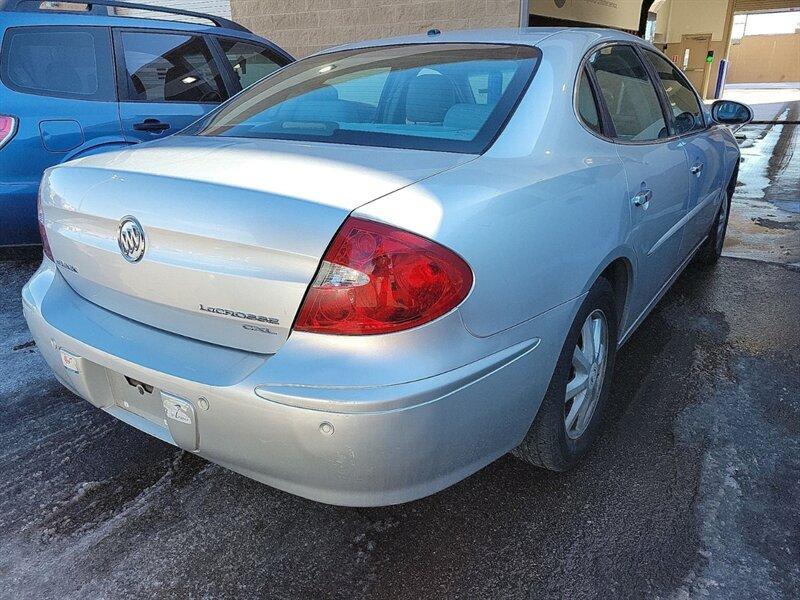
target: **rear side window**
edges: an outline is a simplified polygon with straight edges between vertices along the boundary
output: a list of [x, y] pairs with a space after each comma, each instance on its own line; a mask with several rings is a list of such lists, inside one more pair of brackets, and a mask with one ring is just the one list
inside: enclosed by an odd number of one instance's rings
[[177, 34], [122, 31], [120, 35], [127, 82], [127, 99], [135, 101], [199, 103], [218, 103], [228, 97], [221, 76], [204, 39], [198, 36]]
[[677, 135], [705, 128], [701, 109], [696, 95], [685, 79], [672, 64], [662, 57], [650, 51], [644, 51], [644, 55], [655, 70], [667, 97], [673, 115]]
[[267, 76], [285, 64], [286, 60], [278, 58], [272, 50], [266, 47], [238, 40], [226, 38], [217, 38], [243, 89], [248, 86]]
[[584, 69], [581, 75], [580, 79], [577, 99], [579, 116], [588, 127], [597, 133], [602, 133], [596, 102], [588, 77]]
[[115, 97], [110, 32], [106, 27], [18, 27], [7, 30], [0, 53], [0, 77], [9, 88], [31, 94], [89, 100], [114, 101]]
[[638, 142], [655, 140], [669, 135], [659, 98], [643, 64], [631, 46], [613, 45], [601, 49], [592, 54], [588, 62], [595, 74], [597, 82], [611, 118], [618, 140]]

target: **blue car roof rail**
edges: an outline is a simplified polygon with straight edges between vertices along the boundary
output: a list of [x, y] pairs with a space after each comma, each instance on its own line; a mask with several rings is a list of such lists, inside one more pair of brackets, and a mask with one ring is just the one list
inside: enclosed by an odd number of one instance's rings
[[113, 0], [91, 0], [87, 1], [73, 0], [66, 0], [65, 4], [72, 4], [87, 5], [87, 10], [83, 13], [67, 8], [50, 7], [42, 8], [42, 0], [0, 0], [0, 12], [7, 11], [17, 11], [28, 12], [33, 11], [66, 12], [72, 14], [100, 14], [109, 15], [108, 8], [124, 8], [170, 14], [192, 17], [209, 21], [218, 27], [250, 33], [248, 29], [237, 23], [228, 19], [209, 14], [171, 7], [158, 6]]

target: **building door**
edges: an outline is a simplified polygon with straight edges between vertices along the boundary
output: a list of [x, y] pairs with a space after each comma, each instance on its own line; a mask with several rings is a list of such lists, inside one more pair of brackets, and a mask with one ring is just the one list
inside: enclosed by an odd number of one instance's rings
[[707, 54], [710, 48], [711, 34], [703, 34], [699, 35], [682, 35], [680, 51], [677, 62], [695, 88], [700, 92], [701, 96], [705, 96], [704, 84], [706, 71], [708, 63], [706, 61]]

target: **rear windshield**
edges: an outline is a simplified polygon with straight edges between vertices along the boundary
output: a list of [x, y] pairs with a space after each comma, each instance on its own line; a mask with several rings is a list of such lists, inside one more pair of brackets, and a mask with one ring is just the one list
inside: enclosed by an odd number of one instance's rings
[[293, 63], [242, 92], [186, 132], [206, 136], [283, 139], [471, 153], [480, 153], [493, 141], [528, 84], [538, 60], [538, 51], [532, 47], [497, 44], [420, 44], [349, 50], [315, 56]]

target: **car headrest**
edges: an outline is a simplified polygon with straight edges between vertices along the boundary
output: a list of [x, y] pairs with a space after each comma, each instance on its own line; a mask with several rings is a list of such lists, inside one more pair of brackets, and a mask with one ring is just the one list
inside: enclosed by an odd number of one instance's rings
[[450, 79], [440, 74], [431, 73], [417, 76], [409, 83], [406, 100], [406, 120], [415, 123], [431, 123], [438, 124], [442, 123], [448, 110], [455, 104], [456, 98], [455, 88]]
[[328, 85], [324, 85], [314, 90], [313, 90], [306, 95], [305, 99], [317, 101], [318, 100], [339, 100], [339, 95], [338, 91], [335, 87]]
[[459, 129], [479, 130], [483, 125], [494, 107], [494, 105], [462, 103], [458, 103], [453, 105], [444, 116], [443, 125], [450, 128]]
[[357, 103], [340, 100], [319, 100], [315, 98], [308, 100], [306, 96], [302, 102], [288, 102], [281, 104], [277, 111], [282, 121], [326, 121], [340, 123], [353, 123], [369, 121], [369, 116], [364, 114], [363, 107]]

